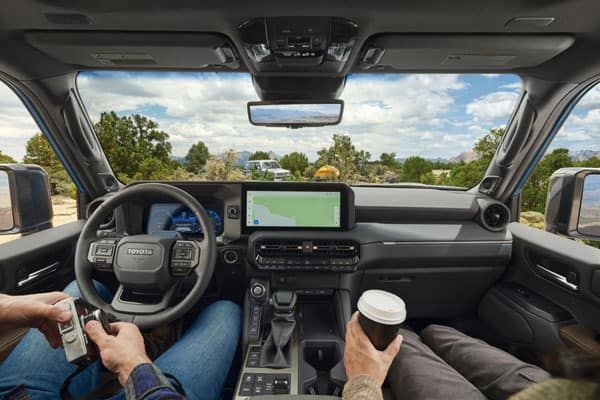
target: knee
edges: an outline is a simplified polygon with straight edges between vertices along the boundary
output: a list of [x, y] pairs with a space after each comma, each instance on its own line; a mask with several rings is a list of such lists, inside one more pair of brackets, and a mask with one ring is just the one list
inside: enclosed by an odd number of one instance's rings
[[72, 281], [64, 288], [63, 292], [71, 296], [72, 297], [81, 297], [81, 294], [78, 286], [76, 281]]
[[236, 330], [240, 330], [241, 318], [241, 307], [232, 301], [224, 300], [220, 300], [213, 303], [206, 308], [205, 313], [207, 319], [220, 322], [220, 323]]
[[464, 334], [451, 327], [442, 325], [432, 324], [422, 330], [420, 334], [422, 341], [431, 347], [437, 347], [440, 341], [446, 341], [446, 339], [451, 338], [454, 340], [460, 337], [465, 336]]
[[[98, 294], [105, 302], [109, 302], [112, 297], [112, 295], [107, 287], [103, 284], [97, 281], [93, 281], [93, 284]], [[80, 290], [76, 281], [72, 281], [64, 288], [63, 292], [75, 298], [82, 297]]]

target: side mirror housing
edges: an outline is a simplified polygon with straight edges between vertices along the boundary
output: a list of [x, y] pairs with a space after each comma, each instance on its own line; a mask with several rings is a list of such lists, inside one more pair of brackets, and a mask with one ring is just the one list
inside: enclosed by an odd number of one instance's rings
[[47, 173], [40, 166], [21, 164], [0, 164], [0, 234], [6, 234], [29, 233], [52, 227], [53, 210]]
[[554, 172], [550, 178], [549, 182], [545, 214], [545, 229], [550, 232], [563, 234], [568, 236], [594, 240], [600, 240], [600, 168], [563, 168]]

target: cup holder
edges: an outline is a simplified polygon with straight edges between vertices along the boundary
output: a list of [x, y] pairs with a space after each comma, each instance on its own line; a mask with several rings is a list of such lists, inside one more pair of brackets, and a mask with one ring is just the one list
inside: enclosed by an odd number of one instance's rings
[[311, 395], [327, 395], [340, 396], [342, 392], [342, 385], [334, 380], [331, 373], [334, 368], [342, 361], [342, 354], [339, 346], [337, 342], [304, 342], [303, 355], [304, 362], [314, 369], [314, 373], [308, 380], [304, 382], [304, 393]]

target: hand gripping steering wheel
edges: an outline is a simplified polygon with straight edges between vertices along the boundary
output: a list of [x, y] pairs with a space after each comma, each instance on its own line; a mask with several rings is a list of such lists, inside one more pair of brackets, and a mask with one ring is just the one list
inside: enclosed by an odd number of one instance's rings
[[[212, 221], [201, 204], [192, 196], [183, 190], [170, 185], [158, 183], [143, 183], [126, 188], [101, 204], [89, 218], [82, 230], [76, 247], [75, 260], [75, 276], [83, 298], [94, 306], [112, 314], [121, 320], [135, 323], [141, 329], [150, 329], [160, 325], [167, 324], [179, 318], [196, 304], [203, 294], [213, 275], [217, 251], [216, 239]], [[144, 234], [116, 237], [98, 237], [97, 232], [101, 224], [119, 206], [127, 202], [139, 200], [156, 196], [167, 197], [190, 209], [198, 219], [204, 236], [201, 241]], [[104, 270], [113, 270], [119, 286], [110, 304], [106, 303], [98, 294], [92, 280], [93, 269]], [[178, 304], [171, 304], [181, 279], [192, 274], [196, 274], [196, 281], [189, 293]], [[129, 295], [135, 291], [158, 294], [143, 300], [144, 296], [133, 297]]]

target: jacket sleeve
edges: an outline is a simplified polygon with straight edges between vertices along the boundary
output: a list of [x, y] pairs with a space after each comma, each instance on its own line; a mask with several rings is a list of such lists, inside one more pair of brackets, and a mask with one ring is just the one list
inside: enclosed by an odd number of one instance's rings
[[183, 400], [186, 398], [174, 389], [169, 381], [154, 364], [147, 363], [141, 364], [134, 368], [124, 386], [125, 395], [127, 400]]
[[346, 383], [343, 392], [343, 400], [383, 400], [382, 393], [380, 386], [376, 383], [374, 379], [367, 375], [359, 375]]

